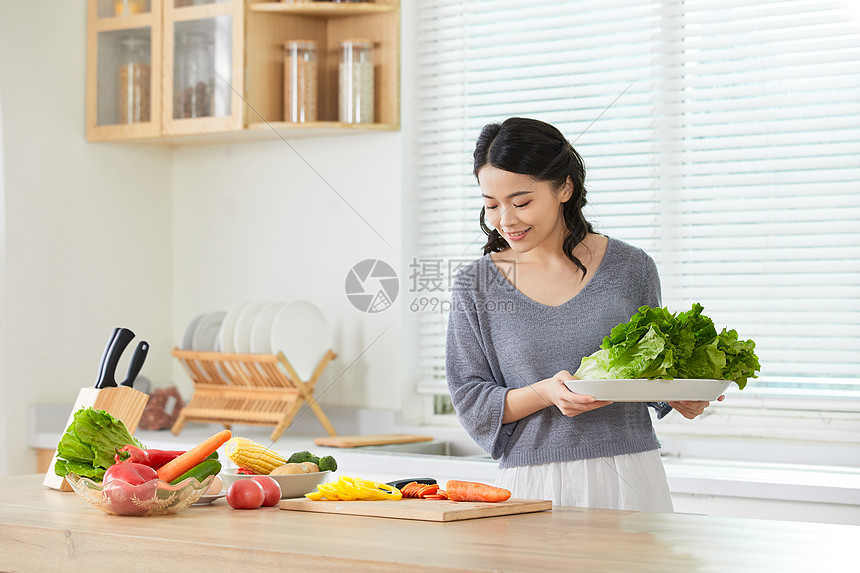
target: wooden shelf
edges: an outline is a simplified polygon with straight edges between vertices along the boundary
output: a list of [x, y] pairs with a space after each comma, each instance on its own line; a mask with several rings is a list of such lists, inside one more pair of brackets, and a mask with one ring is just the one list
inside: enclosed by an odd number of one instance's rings
[[393, 12], [397, 11], [397, 6], [373, 3], [344, 3], [312, 2], [294, 3], [267, 2], [249, 5], [252, 12], [261, 12], [299, 16], [320, 17], [324, 18], [357, 16]]
[[300, 136], [299, 134], [306, 133], [305, 137], [310, 136], [317, 136], [323, 134], [327, 135], [331, 131], [339, 133], [344, 132], [353, 132], [358, 133], [365, 132], [388, 131], [394, 131], [399, 130], [399, 126], [394, 124], [383, 124], [379, 123], [365, 124], [353, 124], [329, 121], [319, 121], [315, 122], [300, 123], [280, 122], [264, 122], [250, 123], [247, 129], [256, 130], [271, 130], [273, 128], [279, 132], [285, 132], [293, 135]]
[[244, 130], [166, 136], [116, 140], [122, 143], [154, 146], [180, 147], [206, 145], [226, 145], [230, 144], [290, 140], [323, 137], [345, 136], [398, 131], [400, 126], [389, 124], [344, 124], [336, 122], [318, 122], [302, 124], [280, 122], [260, 123], [251, 124]]

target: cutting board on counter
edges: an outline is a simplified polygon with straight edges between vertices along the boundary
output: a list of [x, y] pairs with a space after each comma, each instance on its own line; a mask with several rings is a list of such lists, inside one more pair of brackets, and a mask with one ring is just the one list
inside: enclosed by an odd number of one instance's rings
[[458, 502], [447, 500], [433, 500], [413, 499], [369, 501], [313, 501], [306, 498], [282, 499], [279, 504], [280, 509], [287, 510], [400, 519], [426, 521], [445, 522], [543, 511], [552, 509], [552, 501], [546, 500], [510, 499], [504, 502], [491, 503], [471, 502]]
[[313, 439], [316, 446], [326, 447], [350, 448], [364, 446], [412, 443], [432, 440], [433, 436], [406, 434], [383, 434], [379, 435], [349, 436], [328, 436]]

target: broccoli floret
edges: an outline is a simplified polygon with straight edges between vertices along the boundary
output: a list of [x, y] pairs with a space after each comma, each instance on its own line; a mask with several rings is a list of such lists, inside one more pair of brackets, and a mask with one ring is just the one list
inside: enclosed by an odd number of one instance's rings
[[318, 466], [321, 471], [337, 471], [337, 463], [332, 456], [323, 456], [319, 461]]
[[287, 463], [299, 463], [308, 462], [312, 461], [313, 455], [308, 451], [300, 451], [292, 454], [289, 459]]
[[320, 459], [318, 456], [314, 455], [312, 455], [310, 460], [307, 460], [319, 466], [320, 460]]

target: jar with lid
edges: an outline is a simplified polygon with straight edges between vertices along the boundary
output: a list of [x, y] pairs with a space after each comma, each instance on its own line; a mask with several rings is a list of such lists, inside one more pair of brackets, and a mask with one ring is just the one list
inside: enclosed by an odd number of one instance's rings
[[214, 72], [213, 47], [214, 41], [211, 35], [196, 31], [177, 34], [174, 67], [174, 100], [173, 119], [182, 119], [207, 117], [212, 115], [212, 98], [214, 87]]
[[149, 12], [149, 8], [147, 0], [115, 0], [114, 4], [115, 6], [115, 16], [128, 16], [142, 13]]
[[290, 41], [285, 43], [284, 70], [284, 121], [295, 123], [312, 122], [317, 120], [317, 81], [318, 75], [317, 52], [317, 43], [312, 41]]
[[119, 106], [118, 117], [120, 124], [128, 124], [146, 122], [150, 121], [150, 71], [150, 38], [131, 36], [123, 39], [120, 43], [120, 63], [118, 73], [119, 88], [117, 93]]
[[374, 78], [373, 43], [368, 40], [346, 40], [341, 43], [341, 54], [339, 66], [339, 121], [343, 123], [374, 123]]

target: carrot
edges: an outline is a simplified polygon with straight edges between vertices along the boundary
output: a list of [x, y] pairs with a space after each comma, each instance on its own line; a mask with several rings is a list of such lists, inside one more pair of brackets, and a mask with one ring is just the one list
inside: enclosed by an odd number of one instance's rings
[[455, 501], [490, 502], [499, 502], [507, 500], [511, 497], [511, 492], [505, 489], [487, 485], [482, 483], [451, 480], [447, 482], [446, 491], [449, 499]]
[[427, 496], [431, 494], [435, 494], [438, 489], [438, 485], [432, 484], [434, 485], [427, 485], [421, 488], [418, 493], [416, 497], [423, 498]]
[[177, 457], [157, 470], [157, 475], [159, 479], [169, 482], [183, 474], [200, 463], [225, 443], [233, 436], [231, 430], [223, 430], [205, 440], [196, 446]]

